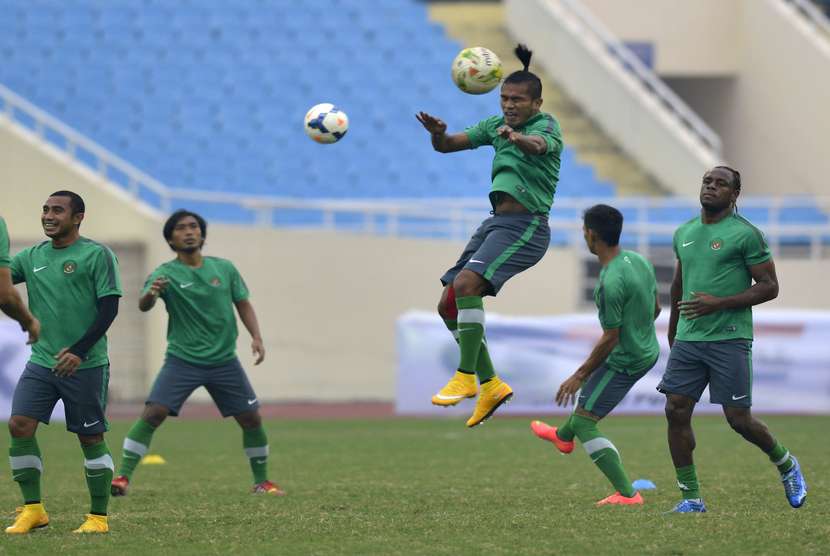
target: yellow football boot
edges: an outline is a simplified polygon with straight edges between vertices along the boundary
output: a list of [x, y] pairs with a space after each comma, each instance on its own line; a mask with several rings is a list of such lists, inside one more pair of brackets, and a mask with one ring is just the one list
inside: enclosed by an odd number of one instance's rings
[[474, 398], [478, 392], [475, 375], [457, 371], [454, 375], [444, 387], [436, 394], [432, 398], [432, 404], [446, 407], [455, 405], [465, 398]]
[[86, 514], [86, 521], [77, 529], [72, 532], [77, 533], [108, 533], [108, 525], [107, 516], [91, 514]]
[[503, 404], [510, 400], [513, 394], [512, 388], [500, 379], [494, 376], [490, 381], [484, 383], [481, 387], [481, 391], [473, 414], [470, 419], [466, 422], [467, 427], [473, 427], [478, 425], [487, 419]]
[[26, 534], [35, 529], [45, 527], [49, 524], [49, 519], [41, 502], [33, 504], [28, 504], [16, 510], [18, 514], [13, 525], [10, 526], [5, 529], [6, 534]]

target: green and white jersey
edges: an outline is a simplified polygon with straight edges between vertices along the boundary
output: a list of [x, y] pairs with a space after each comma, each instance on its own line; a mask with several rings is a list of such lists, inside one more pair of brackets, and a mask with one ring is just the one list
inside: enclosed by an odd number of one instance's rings
[[603, 329], [611, 329], [620, 328], [619, 341], [605, 362], [610, 369], [633, 375], [646, 371], [653, 365], [659, 355], [659, 345], [657, 340], [654, 322], [657, 289], [654, 267], [646, 258], [633, 251], [621, 250], [619, 254], [602, 269], [594, 293], [600, 322]]
[[[30, 362], [52, 369], [56, 364], [55, 356], [62, 349], [72, 346], [83, 336], [96, 319], [98, 312], [97, 299], [112, 295], [121, 296], [122, 292], [117, 259], [113, 252], [105, 246], [89, 239], [82, 237], [67, 247], [58, 249], [54, 248], [51, 241], [46, 241], [22, 251], [13, 258], [11, 266], [14, 283], [26, 282], [29, 310], [41, 323], [42, 331], [38, 342], [33, 345]], [[107, 339], [105, 334], [89, 351], [78, 369], [83, 369], [108, 365]]]
[[[703, 224], [699, 216], [682, 225], [674, 234], [673, 247], [682, 268], [683, 300], [693, 300], [693, 292], [705, 293], [719, 297], [729, 296], [741, 293], [753, 285], [749, 267], [765, 262], [771, 258], [771, 253], [762, 233], [746, 219], [735, 213], [714, 224]], [[732, 339], [753, 339], [752, 311], [750, 307], [736, 309], [727, 309], [691, 320], [680, 315], [675, 339], [686, 341], [714, 341]]]
[[11, 265], [10, 250], [10, 243], [6, 224], [3, 218], [0, 216], [0, 268], [7, 268]]
[[543, 137], [547, 145], [547, 151], [541, 155], [524, 154], [519, 148], [497, 134], [496, 130], [505, 123], [503, 116], [492, 116], [465, 130], [474, 149], [484, 145], [492, 145], [496, 151], [492, 167], [491, 203], [495, 192], [504, 192], [510, 194], [531, 212], [546, 214], [550, 211], [559, 177], [561, 152], [564, 147], [559, 123], [552, 115], [541, 112], [514, 130], [526, 135], [537, 135]]
[[203, 365], [221, 364], [235, 358], [238, 332], [233, 303], [249, 298], [247, 286], [235, 266], [228, 260], [215, 257], [204, 257], [200, 268], [191, 267], [175, 259], [161, 265], [152, 272], [146, 281], [142, 295], [146, 293], [154, 280], [162, 276], [170, 282], [161, 295], [169, 316], [167, 335], [168, 343], [167, 353], [191, 363]]

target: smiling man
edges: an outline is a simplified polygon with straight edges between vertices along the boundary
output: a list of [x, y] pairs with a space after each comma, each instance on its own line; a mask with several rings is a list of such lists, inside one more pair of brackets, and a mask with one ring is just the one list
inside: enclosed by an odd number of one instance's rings
[[9, 452], [13, 478], [20, 486], [25, 506], [5, 533], [22, 534], [49, 524], [49, 518], [42, 505], [40, 483], [43, 465], [35, 434], [39, 422], [48, 423], [53, 409], [59, 399], [64, 401], [67, 429], [78, 435], [85, 458], [85, 475], [91, 498], [91, 510], [75, 533], [104, 533], [108, 532], [107, 509], [114, 464], [103, 435], [108, 428], [105, 412], [109, 374], [106, 333], [117, 314], [121, 288], [116, 256], [105, 246], [80, 236], [79, 229], [85, 215], [85, 205], [81, 197], [70, 191], [57, 191], [50, 196], [42, 207], [42, 227], [49, 240], [22, 251], [13, 258], [11, 268], [13, 282], [26, 282], [30, 310], [43, 326], [39, 340], [33, 344], [31, 357], [15, 389], [9, 426], [11, 437]]
[[468, 428], [480, 424], [512, 397], [513, 390], [495, 374], [485, 340], [483, 296], [495, 296], [508, 279], [538, 263], [547, 251], [550, 239], [548, 217], [559, 177], [560, 160], [563, 144], [559, 122], [551, 115], [540, 111], [542, 103], [542, 85], [538, 77], [528, 70], [532, 53], [520, 44], [514, 51], [525, 68], [509, 75], [502, 85], [500, 98], [502, 115], [488, 118], [460, 133], [448, 134], [446, 122], [421, 111], [416, 117], [430, 134], [434, 149], [444, 154], [489, 145], [495, 149], [492, 171], [492, 185], [489, 197], [493, 209], [492, 216], [483, 222], [467, 244], [457, 262], [440, 278], [444, 287], [437, 310], [460, 346], [460, 359], [456, 373], [432, 399], [434, 405], [451, 406], [479, 394], [475, 376], [482, 388], [473, 414], [467, 421]]
[[265, 352], [255, 312], [244, 280], [229, 260], [201, 255], [208, 226], [202, 217], [190, 211], [180, 210], [172, 214], [164, 225], [163, 236], [177, 257], [159, 266], [149, 275], [139, 301], [139, 309], [145, 312], [151, 310], [159, 297], [164, 301], [169, 318], [167, 339], [168, 347], [164, 364], [155, 381], [142, 414], [129, 431], [123, 445], [123, 454], [117, 477], [112, 480], [111, 491], [114, 496], [126, 495], [135, 467], [148, 450], [154, 432], [169, 415], [176, 416], [186, 400], [197, 387], [204, 386], [218, 407], [223, 417], [233, 416], [243, 430], [243, 444], [254, 478], [253, 492], [277, 495], [285, 494], [277, 485], [268, 479], [267, 465], [269, 449], [266, 433], [262, 425], [257, 397], [236, 355], [237, 327], [234, 306], [251, 336], [256, 366], [264, 360]]
[[696, 443], [691, 424], [692, 413], [704, 389], [709, 386], [710, 402], [721, 405], [731, 427], [745, 439], [763, 450], [778, 469], [788, 501], [794, 509], [802, 506], [806, 498], [807, 487], [796, 459], [772, 435], [765, 424], [752, 416], [752, 349], [753, 331], [752, 306], [774, 299], [778, 293], [778, 280], [770, 251], [762, 233], [747, 220], [738, 214], [736, 204], [741, 191], [741, 178], [738, 170], [725, 166], [717, 166], [704, 174], [700, 192], [701, 214], [678, 228], [673, 241], [677, 264], [671, 288], [671, 309], [668, 336], [671, 351], [666, 370], [657, 390], [666, 394], [669, 446], [683, 500], [672, 511], [680, 513], [705, 512], [692, 455]]

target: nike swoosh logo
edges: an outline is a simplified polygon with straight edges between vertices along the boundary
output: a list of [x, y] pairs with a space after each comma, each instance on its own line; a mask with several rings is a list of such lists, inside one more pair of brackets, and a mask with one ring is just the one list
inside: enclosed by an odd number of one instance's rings
[[460, 395], [446, 395], [438, 394], [437, 393], [436, 398], [444, 400], [452, 400], [459, 399], [464, 397], [466, 396]]
[[36, 273], [46, 268], [47, 268], [48, 265], [44, 265], [46, 266], [36, 267], [34, 267], [33, 270]]
[[737, 397], [734, 395], [732, 395], [732, 400], [739, 400], [747, 397], [748, 395], [737, 396]]
[[180, 283], [180, 287], [183, 289], [189, 287], [193, 285], [193, 282], [189, 282], [191, 283], [181, 284]]
[[695, 240], [688, 242], [684, 242], [682, 245], [682, 247], [685, 247], [694, 243], [695, 243], [696, 240]]
[[267, 459], [261, 459], [259, 460], [254, 460], [254, 463], [260, 464], [264, 464], [267, 463]]
[[466, 328], [462, 329], [458, 329], [459, 334], [461, 332], [475, 331], [478, 329], [472, 328]]
[[24, 477], [26, 475], [24, 474], [20, 474], [16, 475], [13, 475], [13, 480], [16, 481], [20, 478]]
[[595, 459], [592, 458], [592, 462], [595, 463], [604, 457], [607, 454], [603, 454], [601, 455]]
[[88, 473], [85, 475], [89, 478], [97, 478], [102, 477], [106, 474], [103, 472], [96, 475], [93, 475]]
[[84, 422], [83, 425], [84, 428], [88, 428], [100, 422], [100, 420], [96, 420], [95, 422], [89, 423]]
[[472, 263], [479, 263], [484, 264], [484, 261], [473, 259], [471, 259], [467, 262]]
[[253, 399], [251, 400], [247, 400], [248, 405], [252, 405], [257, 402], [257, 399]]

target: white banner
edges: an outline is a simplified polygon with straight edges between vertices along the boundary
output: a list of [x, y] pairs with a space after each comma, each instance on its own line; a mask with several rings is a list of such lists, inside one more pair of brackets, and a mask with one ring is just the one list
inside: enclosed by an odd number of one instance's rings
[[[602, 332], [595, 314], [584, 314], [549, 317], [509, 317], [487, 313], [486, 329], [488, 347], [497, 372], [514, 390], [513, 401], [499, 412], [517, 414], [564, 413], [571, 410], [555, 406], [553, 398], [561, 382], [576, 370], [587, 356]], [[830, 413], [830, 311], [755, 311], [755, 339], [753, 347], [753, 410], [768, 413]], [[438, 415], [471, 413], [474, 401], [469, 399], [452, 408], [442, 408], [431, 405], [430, 398], [455, 372], [459, 358], [459, 349], [438, 315], [422, 312], [409, 312], [398, 319], [398, 375], [395, 411], [400, 414]], [[668, 354], [666, 335], [668, 310], [657, 320], [657, 331], [661, 346], [660, 358], [654, 368], [636, 384], [614, 411], [618, 413], [663, 413], [665, 397], [655, 390], [664, 372]], [[721, 412], [720, 406], [710, 404], [707, 388], [695, 412]]]
[[[6, 420], [10, 417], [13, 394], [19, 378], [23, 371], [30, 356], [30, 346], [26, 345], [27, 334], [22, 332], [17, 322], [6, 318], [0, 318], [0, 418]], [[63, 401], [58, 401], [51, 419], [62, 423], [65, 419]]]

